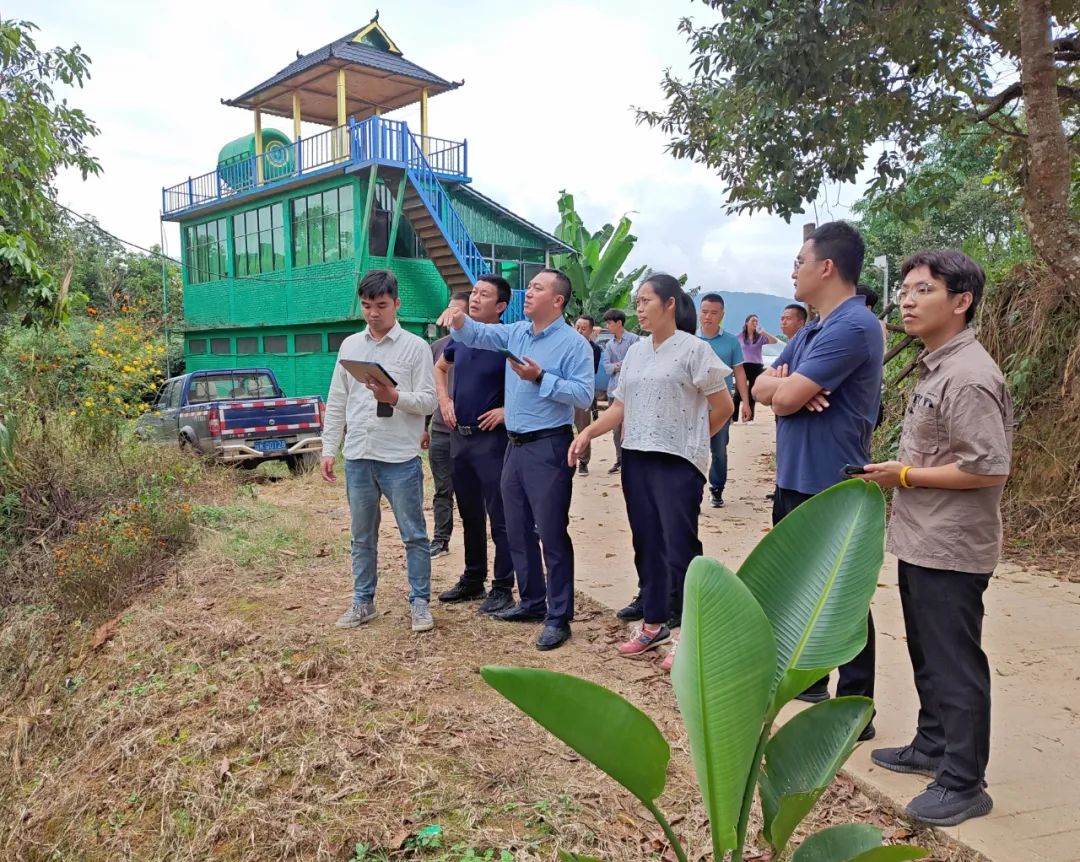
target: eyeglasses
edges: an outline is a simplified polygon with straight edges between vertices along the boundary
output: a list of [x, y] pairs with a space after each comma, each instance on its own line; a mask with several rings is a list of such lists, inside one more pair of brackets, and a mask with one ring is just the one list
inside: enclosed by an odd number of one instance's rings
[[793, 272], [798, 271], [803, 264], [811, 262], [817, 262], [819, 259], [803, 259], [796, 257], [793, 263]]
[[[934, 293], [939, 291], [939, 287], [933, 283], [924, 281], [909, 285], [903, 285], [896, 291], [896, 300], [898, 304], [902, 304], [910, 297], [920, 300]], [[946, 287], [944, 292], [956, 294], [967, 292], [955, 290]]]

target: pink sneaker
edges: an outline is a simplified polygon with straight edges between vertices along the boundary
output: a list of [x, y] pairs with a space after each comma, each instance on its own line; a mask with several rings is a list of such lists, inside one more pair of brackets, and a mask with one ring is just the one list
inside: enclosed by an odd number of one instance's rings
[[621, 656], [633, 658], [639, 656], [670, 640], [671, 636], [668, 626], [660, 625], [655, 631], [647, 631], [644, 626], [637, 628], [630, 640], [618, 646], [618, 651]]
[[674, 662], [678, 643], [676, 640], [672, 645], [666, 656], [661, 663], [661, 668], [666, 671], [670, 672]]

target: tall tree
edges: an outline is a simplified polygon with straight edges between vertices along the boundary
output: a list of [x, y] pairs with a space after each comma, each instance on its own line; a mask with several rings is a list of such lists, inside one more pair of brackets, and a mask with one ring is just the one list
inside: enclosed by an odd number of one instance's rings
[[1033, 245], [1075, 301], [1080, 302], [1080, 224], [1070, 197], [1080, 151], [1076, 133], [1080, 117], [1080, 41], [1075, 0], [947, 0], [917, 4], [904, 0], [702, 0], [721, 15], [720, 22], [700, 26], [685, 18], [680, 25], [692, 48], [691, 78], [665, 73], [666, 111], [638, 110], [639, 120], [670, 133], [670, 152], [711, 166], [726, 183], [732, 211], [764, 210], [789, 218], [815, 199], [826, 182], [854, 181], [872, 149], [879, 149], [871, 187], [880, 190], [900, 185], [925, 156], [926, 142], [985, 122], [1002, 143], [1003, 165], [1012, 171], [1024, 193], [1024, 212]]
[[20, 308], [29, 309], [28, 319], [32, 319], [36, 310], [55, 307], [59, 290], [54, 274], [45, 269], [42, 250], [60, 220], [53, 202], [55, 196], [54, 179], [61, 168], [76, 168], [85, 178], [101, 169], [86, 147], [86, 140], [99, 132], [87, 116], [53, 91], [57, 85], [81, 87], [89, 75], [89, 59], [79, 46], [39, 50], [32, 36], [37, 27], [29, 21], [5, 20], [0, 21], [0, 218], [0, 308], [10, 311]]

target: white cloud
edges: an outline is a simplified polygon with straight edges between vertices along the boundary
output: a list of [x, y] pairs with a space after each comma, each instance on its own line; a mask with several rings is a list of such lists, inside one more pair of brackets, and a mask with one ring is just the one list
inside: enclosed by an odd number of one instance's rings
[[[800, 245], [800, 226], [767, 216], [733, 216], [725, 213], [723, 187], [709, 171], [666, 155], [662, 134], [636, 124], [631, 105], [661, 107], [660, 78], [664, 67], [686, 68], [687, 49], [675, 26], [682, 15], [710, 15], [706, 7], [683, 0], [664, 4], [610, 0], [540, 5], [424, 0], [383, 7], [380, 21], [411, 60], [445, 77], [465, 80], [465, 87], [430, 100], [430, 134], [469, 141], [470, 168], [478, 188], [540, 226], [554, 228], [558, 190], [571, 190], [587, 224], [595, 229], [631, 210], [638, 243], [630, 262], [689, 275], [691, 284], [790, 295], [790, 261]], [[264, 0], [253, 14], [217, 3], [113, 3], [107, 15], [72, 0], [47, 5], [20, 0], [6, 11], [38, 22], [42, 47], [79, 41], [93, 58], [91, 82], [70, 98], [100, 124], [102, 135], [91, 143], [104, 168], [104, 176], [85, 182], [66, 174], [59, 183], [61, 201], [95, 215], [107, 229], [145, 246], [158, 240], [161, 187], [213, 169], [220, 145], [251, 130], [251, 113], [221, 106], [219, 98], [235, 96], [287, 65], [297, 50], [308, 52], [365, 23], [374, 10], [338, 0], [320, 5], [319, 14], [292, 2]], [[399, 113], [419, 130], [419, 111], [415, 106]], [[166, 225], [170, 252], [179, 251], [175, 225]], [[269, 123], [290, 132], [290, 122], [274, 118]]]

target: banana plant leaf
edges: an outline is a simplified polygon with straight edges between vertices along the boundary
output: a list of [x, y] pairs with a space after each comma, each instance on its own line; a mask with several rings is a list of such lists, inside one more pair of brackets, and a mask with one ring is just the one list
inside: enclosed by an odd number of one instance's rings
[[882, 846], [882, 834], [880, 830], [864, 824], [844, 824], [824, 829], [806, 838], [793, 854], [790, 862], [902, 862], [927, 856], [928, 852], [920, 848], [903, 845]]
[[694, 767], [710, 821], [715, 859], [721, 860], [725, 851], [737, 847], [737, 827], [762, 727], [762, 718], [770, 698], [776, 648], [769, 621], [745, 584], [733, 573], [715, 560], [699, 557], [692, 562], [686, 575], [682, 636], [672, 672], [672, 683], [688, 735]]
[[760, 780], [764, 833], [779, 855], [795, 829], [832, 782], [837, 772], [852, 751], [859, 735], [872, 717], [873, 701], [860, 697], [843, 697], [814, 705], [794, 716], [775, 733], [766, 746], [764, 765]]
[[739, 575], [761, 605], [775, 632], [778, 656], [768, 720], [772, 720], [786, 702], [825, 672], [853, 658], [866, 644], [866, 617], [884, 556], [884, 499], [877, 485], [852, 479], [820, 493], [790, 513], [756, 546], [739, 570]]
[[624, 216], [619, 222], [613, 234], [604, 247], [590, 275], [589, 290], [592, 291], [604, 288], [614, 280], [631, 252], [636, 242], [636, 238], [629, 233], [631, 225], [630, 219]]
[[481, 669], [483, 679], [507, 699], [575, 751], [606, 773], [647, 805], [661, 795], [666, 782], [666, 772], [670, 756], [669, 745], [652, 720], [623, 697], [600, 685], [569, 675], [540, 669], [488, 666]]

